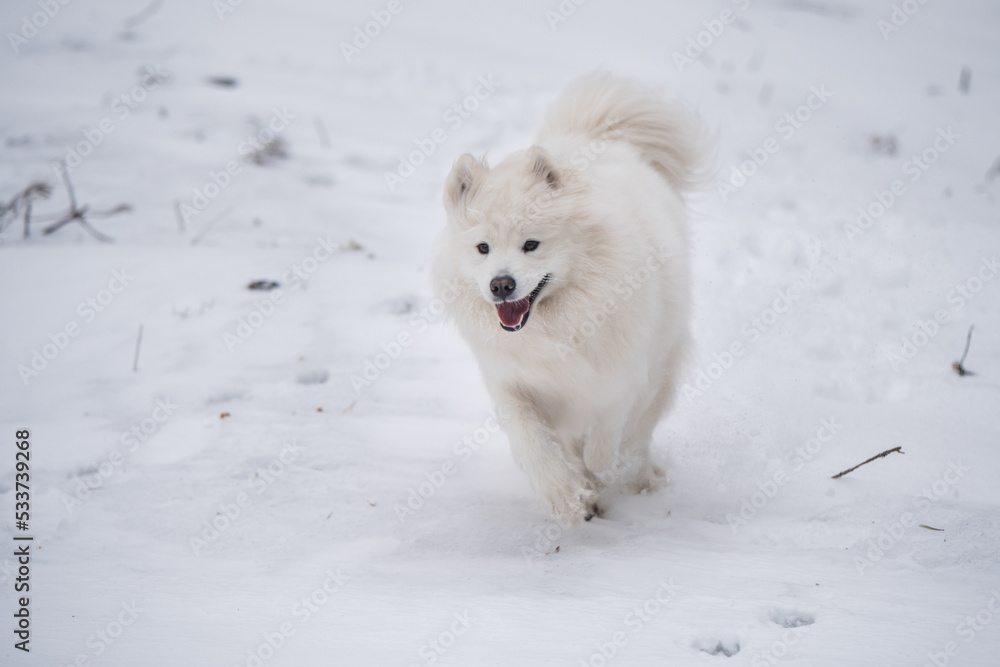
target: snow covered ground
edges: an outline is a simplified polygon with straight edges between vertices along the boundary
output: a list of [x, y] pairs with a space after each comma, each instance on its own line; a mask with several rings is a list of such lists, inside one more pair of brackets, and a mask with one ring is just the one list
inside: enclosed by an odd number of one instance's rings
[[[101, 243], [75, 222], [48, 236], [9, 225], [0, 242], [2, 309], [2, 647], [3, 665], [779, 665], [996, 665], [1000, 642], [1000, 229], [997, 225], [1000, 4], [980, 1], [717, 0], [713, 2], [505, 2], [184, 2], [108, 1], [10, 0], [0, 5], [0, 202], [41, 179], [54, 187], [33, 214], [57, 215], [68, 205], [52, 161], [67, 159], [78, 202], [100, 212], [127, 203], [132, 211], [90, 221], [116, 243]], [[718, 178], [694, 203], [697, 358], [681, 406], [658, 428], [654, 451], [669, 469], [670, 485], [654, 495], [613, 497], [605, 517], [568, 531], [545, 515], [511, 459], [468, 350], [440, 316], [426, 270], [443, 217], [439, 190], [452, 161], [465, 151], [498, 157], [529, 143], [545, 105], [567, 81], [596, 67], [645, 79], [688, 101], [719, 131]], [[30, 654], [15, 649], [16, 578], [13, 536], [31, 535]], [[15, 530], [15, 431], [30, 428], [30, 530]], [[830, 476], [893, 446], [903, 449], [836, 480]], [[965, 378], [951, 370], [975, 324]], [[281, 291], [249, 291], [256, 280], [278, 281]]]

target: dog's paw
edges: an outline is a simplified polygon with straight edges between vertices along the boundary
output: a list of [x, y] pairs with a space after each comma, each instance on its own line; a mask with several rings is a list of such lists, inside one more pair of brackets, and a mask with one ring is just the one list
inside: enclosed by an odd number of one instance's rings
[[553, 516], [565, 523], [571, 525], [576, 525], [583, 521], [589, 521], [596, 516], [600, 516], [601, 511], [597, 504], [598, 494], [596, 490], [589, 486], [552, 493], [547, 496], [548, 505]]
[[663, 485], [665, 477], [665, 473], [662, 468], [651, 462], [647, 462], [640, 469], [635, 478], [630, 485], [630, 489], [634, 494], [647, 493], [652, 493], [656, 491]]
[[585, 514], [584, 520], [589, 522], [592, 519], [596, 517], [599, 518], [603, 517], [603, 509], [598, 506], [597, 502], [593, 502], [589, 504], [587, 516]]

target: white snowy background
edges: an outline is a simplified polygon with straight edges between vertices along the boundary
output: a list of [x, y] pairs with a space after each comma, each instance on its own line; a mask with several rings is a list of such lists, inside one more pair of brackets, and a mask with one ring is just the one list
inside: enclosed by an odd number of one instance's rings
[[[0, 202], [41, 180], [53, 187], [32, 213], [49, 221], [69, 206], [54, 162], [69, 158], [78, 203], [100, 213], [126, 203], [131, 211], [89, 221], [115, 243], [99, 242], [76, 221], [47, 236], [40, 220], [24, 240], [19, 217], [4, 228], [0, 250], [3, 364], [0, 368], [2, 655], [3, 665], [915, 665], [1000, 665], [1000, 308], [998, 190], [1000, 83], [1000, 4], [987, 0], [769, 0], [693, 2], [390, 2], [110, 0], [4, 0], [0, 9]], [[605, 517], [566, 531], [543, 512], [493, 424], [475, 364], [456, 332], [437, 315], [426, 272], [443, 219], [439, 192], [452, 161], [465, 151], [499, 158], [529, 144], [545, 106], [571, 79], [598, 68], [642, 79], [691, 104], [718, 134], [716, 180], [692, 202], [697, 354], [685, 398], [655, 433], [654, 455], [668, 468], [669, 484], [655, 495], [611, 497]], [[14, 650], [14, 451], [14, 432], [31, 429], [31, 653]], [[392, 190], [385, 179], [439, 128], [446, 140]], [[253, 164], [240, 149], [274, 119], [282, 149]], [[374, 17], [392, 21], [348, 57], [343, 50]], [[834, 481], [831, 475], [895, 446], [903, 449]], [[860, 226], [858, 209], [888, 202], [894, 180], [898, 190], [881, 214]], [[951, 370], [975, 324], [965, 378]], [[281, 293], [247, 290], [256, 279], [281, 282]]]

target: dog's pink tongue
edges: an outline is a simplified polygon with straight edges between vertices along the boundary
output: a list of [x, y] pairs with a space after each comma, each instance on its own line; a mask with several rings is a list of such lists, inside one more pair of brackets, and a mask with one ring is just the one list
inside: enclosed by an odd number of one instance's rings
[[513, 302], [504, 302], [497, 305], [497, 309], [500, 320], [506, 327], [514, 327], [520, 324], [523, 316], [528, 310], [530, 306], [530, 300], [527, 298]]

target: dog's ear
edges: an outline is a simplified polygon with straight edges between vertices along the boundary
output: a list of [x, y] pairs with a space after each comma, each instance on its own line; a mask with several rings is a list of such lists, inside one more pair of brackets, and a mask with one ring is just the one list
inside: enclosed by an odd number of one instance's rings
[[544, 149], [538, 146], [532, 146], [528, 151], [529, 160], [532, 166], [532, 175], [541, 182], [545, 182], [548, 187], [554, 190], [562, 186], [562, 178], [560, 172], [554, 164], [548, 152]]
[[475, 159], [471, 154], [465, 153], [456, 161], [447, 179], [444, 198], [447, 207], [458, 207], [469, 200], [479, 185], [485, 165], [482, 161]]

